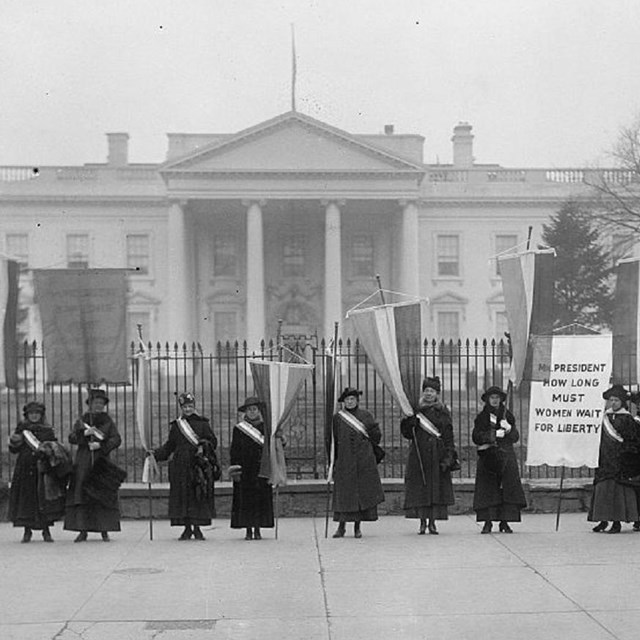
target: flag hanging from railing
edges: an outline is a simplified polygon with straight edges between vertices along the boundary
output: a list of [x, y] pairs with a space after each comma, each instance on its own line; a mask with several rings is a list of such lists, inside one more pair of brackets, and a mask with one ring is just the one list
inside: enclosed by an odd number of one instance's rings
[[613, 343], [613, 381], [622, 384], [637, 384], [640, 380], [639, 361], [640, 331], [640, 259], [636, 258], [620, 260], [617, 266], [612, 325]]
[[112, 383], [128, 382], [126, 343], [127, 269], [53, 269], [55, 270], [33, 270], [36, 300], [40, 311], [49, 383], [79, 382], [96, 383], [107, 381]]
[[0, 344], [0, 387], [17, 388], [17, 322], [19, 283], [19, 264], [15, 261], [0, 257], [0, 326], [2, 330], [2, 340]]
[[260, 476], [267, 478], [270, 484], [275, 487], [286, 484], [287, 474], [285, 457], [282, 442], [279, 436], [282, 432], [283, 425], [293, 409], [296, 397], [305, 380], [313, 368], [313, 365], [259, 360], [249, 360], [256, 393], [265, 404], [265, 411], [263, 416], [265, 428], [265, 444], [263, 451], [261, 463]]
[[[530, 336], [551, 335], [553, 328], [554, 261], [555, 252], [552, 248], [502, 256], [498, 257], [512, 351], [510, 379], [517, 388], [523, 378], [531, 379], [532, 356], [530, 347]], [[538, 342], [538, 347], [545, 347], [544, 354], [537, 348], [536, 357], [541, 369], [550, 363], [551, 357], [550, 347], [551, 340]]]
[[426, 317], [426, 300], [382, 305], [348, 311], [347, 318], [353, 322], [356, 334], [374, 368], [406, 416], [413, 415], [418, 404], [424, 372], [422, 364], [421, 348]]

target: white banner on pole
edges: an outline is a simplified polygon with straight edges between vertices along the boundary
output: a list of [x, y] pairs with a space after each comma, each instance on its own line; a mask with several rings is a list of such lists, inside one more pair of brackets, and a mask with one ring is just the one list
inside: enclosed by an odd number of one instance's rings
[[527, 454], [526, 465], [535, 466], [545, 464], [552, 466], [564, 466], [574, 468], [582, 466], [597, 467], [602, 420], [605, 403], [601, 394], [608, 388], [611, 372], [612, 348], [612, 335], [564, 335], [553, 337], [549, 380], [531, 382], [531, 389]]

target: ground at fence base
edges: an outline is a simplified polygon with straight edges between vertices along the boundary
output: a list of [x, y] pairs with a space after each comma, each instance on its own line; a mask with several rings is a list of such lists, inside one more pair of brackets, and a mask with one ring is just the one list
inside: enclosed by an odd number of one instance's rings
[[[325, 512], [327, 501], [327, 486], [323, 480], [307, 480], [303, 481], [291, 481], [284, 487], [280, 487], [278, 492], [279, 512], [282, 517], [322, 516]], [[523, 484], [528, 504], [527, 513], [556, 513], [559, 500], [559, 479], [529, 480]], [[590, 504], [592, 488], [592, 479], [565, 479], [560, 507], [562, 512], [587, 512]], [[132, 519], [147, 518], [149, 513], [149, 491], [145, 484], [124, 484], [121, 490], [121, 508], [123, 517]], [[385, 502], [378, 506], [380, 515], [403, 515], [404, 484], [402, 479], [384, 479]], [[472, 480], [455, 480], [454, 485], [456, 503], [449, 508], [450, 515], [472, 514], [474, 484]], [[216, 509], [218, 518], [229, 518], [231, 510], [232, 482], [220, 482], [216, 488]], [[167, 484], [152, 486], [153, 518], [167, 519], [169, 490]]]

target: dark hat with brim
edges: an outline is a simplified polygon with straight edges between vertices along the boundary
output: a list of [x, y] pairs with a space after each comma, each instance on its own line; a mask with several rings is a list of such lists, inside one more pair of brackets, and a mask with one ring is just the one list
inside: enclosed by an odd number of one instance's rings
[[97, 389], [89, 389], [88, 393], [88, 397], [85, 404], [90, 404], [93, 400], [98, 399], [103, 400], [107, 405], [109, 402], [109, 397], [103, 389], [95, 388]]
[[481, 400], [486, 403], [491, 395], [496, 395], [500, 396], [502, 403], [506, 400], [507, 396], [506, 392], [499, 387], [495, 385], [486, 389], [481, 396]]
[[36, 401], [29, 401], [23, 408], [23, 415], [26, 417], [28, 413], [37, 412], [43, 415], [46, 413], [46, 408], [44, 404], [40, 402]]
[[610, 399], [611, 397], [615, 397], [619, 399], [623, 402], [627, 402], [630, 398], [630, 393], [621, 385], [617, 384], [614, 385], [603, 393], [602, 397], [606, 400]]
[[430, 388], [434, 390], [439, 394], [441, 390], [441, 384], [440, 380], [438, 376], [433, 377], [429, 377], [425, 378], [422, 384], [422, 390], [423, 392], [426, 388]]
[[348, 387], [343, 390], [337, 401], [343, 403], [347, 397], [354, 397], [358, 398], [362, 395], [362, 391], [351, 387]]
[[178, 402], [180, 406], [185, 406], [183, 405], [190, 404], [195, 405], [196, 401], [195, 395], [190, 392], [183, 392], [178, 397]]
[[244, 412], [251, 406], [255, 406], [261, 409], [264, 407], [264, 403], [256, 396], [250, 396], [252, 397], [247, 397], [242, 405], [238, 407], [238, 412]]

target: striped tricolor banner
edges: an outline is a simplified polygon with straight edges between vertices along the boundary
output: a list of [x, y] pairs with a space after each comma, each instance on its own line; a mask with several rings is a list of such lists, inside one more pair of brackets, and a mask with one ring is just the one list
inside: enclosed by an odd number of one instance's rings
[[0, 326], [2, 330], [0, 345], [0, 388], [7, 387], [16, 389], [17, 385], [17, 318], [19, 286], [19, 265], [16, 261], [0, 258]]
[[292, 409], [297, 395], [303, 383], [313, 368], [313, 365], [259, 360], [249, 360], [256, 394], [265, 404], [266, 408], [263, 416], [265, 428], [265, 444], [262, 455], [260, 475], [268, 479], [269, 483], [275, 487], [286, 484], [287, 475], [285, 457], [281, 440], [277, 437]]
[[613, 377], [614, 383], [626, 384], [637, 384], [640, 380], [638, 349], [640, 342], [640, 321], [639, 317], [640, 307], [640, 258], [620, 260], [617, 266], [612, 326], [613, 340]]
[[512, 364], [510, 374], [511, 380], [516, 388], [524, 377], [530, 379], [531, 357], [528, 357], [530, 336], [551, 335], [553, 327], [554, 262], [555, 254], [554, 249], [523, 252], [499, 257], [500, 271], [502, 279], [503, 292], [512, 349]]
[[413, 415], [419, 399], [423, 374], [421, 354], [421, 344], [426, 316], [426, 301], [411, 302], [385, 305], [353, 310], [346, 315], [352, 321], [357, 335], [370, 361], [377, 372], [405, 415]]

